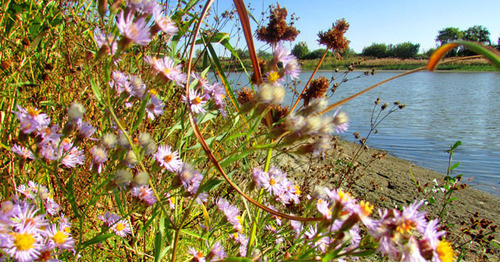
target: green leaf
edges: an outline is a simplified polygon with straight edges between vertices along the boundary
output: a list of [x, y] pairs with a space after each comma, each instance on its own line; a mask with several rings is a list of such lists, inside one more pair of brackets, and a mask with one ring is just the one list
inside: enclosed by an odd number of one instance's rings
[[456, 141], [454, 145], [449, 149], [454, 150], [457, 148], [461, 145], [462, 145], [462, 142], [460, 141]]
[[153, 255], [155, 259], [155, 261], [161, 261], [162, 258], [161, 253], [162, 253], [161, 251], [163, 247], [163, 243], [162, 232], [158, 232], [156, 235], [155, 240]]
[[375, 254], [376, 252], [376, 250], [375, 249], [371, 249], [369, 250], [363, 251], [352, 253], [351, 252], [350, 256], [358, 257], [362, 257], [371, 256]]
[[248, 258], [236, 257], [229, 257], [231, 258], [227, 258], [222, 261], [226, 262], [252, 262], [252, 260]]
[[203, 185], [200, 192], [208, 192], [213, 189], [217, 188], [218, 186], [224, 182], [224, 180], [214, 179], [210, 179]]
[[72, 174], [69, 179], [66, 185], [67, 193], [67, 198], [70, 203], [72, 209], [76, 217], [81, 217], [81, 215], [77, 205], [73, 187], [73, 174]]
[[450, 167], [450, 170], [452, 170], [460, 166], [460, 162], [458, 162], [456, 163]]
[[95, 79], [89, 78], [91, 85], [92, 90], [98, 101], [101, 105], [105, 105], [104, 104], [102, 100], [102, 94], [100, 92], [99, 88], [94, 80]]
[[447, 199], [447, 201], [448, 203], [454, 201], [458, 199], [458, 197], [455, 197]]
[[102, 234], [95, 237], [89, 240], [82, 243], [82, 247], [81, 248], [82, 250], [91, 245], [104, 242], [107, 239], [113, 236], [115, 236], [115, 234], [111, 234], [111, 233], [109, 234]]
[[428, 203], [430, 204], [434, 204], [436, 201], [434, 197], [432, 197], [428, 199]]
[[147, 96], [148, 99], [143, 99], [141, 102], [140, 109], [139, 107], [138, 115], [130, 132], [130, 133], [134, 133], [142, 122], [143, 119], [145, 114], [145, 110], [148, 102], [150, 98], [150, 96]]

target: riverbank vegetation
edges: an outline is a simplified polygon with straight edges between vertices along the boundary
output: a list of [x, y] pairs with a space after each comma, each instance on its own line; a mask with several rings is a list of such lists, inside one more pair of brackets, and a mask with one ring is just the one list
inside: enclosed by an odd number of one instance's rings
[[[418, 198], [395, 202], [388, 207], [371, 203], [361, 196], [349, 192], [361, 169], [358, 159], [367, 139], [359, 137], [359, 148], [353, 155], [346, 154], [323, 170], [340, 175], [331, 183], [315, 186], [307, 179], [302, 181], [288, 174], [282, 160], [303, 157], [320, 160], [333, 152], [340, 153], [334, 134], [347, 131], [349, 122], [347, 113], [338, 110], [338, 106], [376, 87], [371, 87], [345, 100], [333, 102], [327, 99], [332, 90], [328, 79], [311, 77], [303, 90], [297, 90], [293, 80], [299, 80], [300, 63], [282, 43], [295, 39], [298, 32], [289, 22], [286, 7], [270, 6], [267, 22], [257, 29], [258, 38], [270, 46], [273, 55], [259, 59], [254, 48], [248, 13], [242, 0], [234, 0], [236, 9], [218, 14], [211, 21], [206, 18], [213, 1], [182, 1], [174, 4], [154, 1], [3, 1], [0, 17], [1, 40], [0, 154], [0, 261], [15, 261], [133, 261], [318, 261], [370, 259], [449, 261], [466, 258], [491, 258], [499, 254], [495, 222], [478, 218], [463, 227], [468, 237], [454, 241], [448, 228], [455, 226], [445, 216], [463, 187], [451, 172], [432, 191]], [[224, 63], [213, 49], [219, 43], [241, 61], [222, 29], [235, 16], [239, 17], [249, 52], [249, 64], [244, 66], [253, 82], [238, 90], [226, 80]], [[338, 19], [332, 28], [320, 33], [320, 42], [325, 48], [323, 55], [348, 51], [348, 41], [344, 35], [350, 25], [345, 19]], [[375, 108], [381, 112], [394, 112], [405, 107], [398, 102], [391, 105], [377, 101]], [[281, 105], [286, 92], [297, 93], [293, 108]], [[427, 213], [424, 209], [431, 204], [440, 209], [439, 214]], [[322, 176], [310, 164], [306, 177]], [[432, 70], [441, 57], [439, 51], [428, 67]], [[429, 190], [415, 178], [415, 190]], [[371, 157], [375, 161], [385, 156], [380, 153]], [[201, 51], [198, 57], [193, 56], [197, 45]], [[449, 171], [456, 167], [450, 157]]]

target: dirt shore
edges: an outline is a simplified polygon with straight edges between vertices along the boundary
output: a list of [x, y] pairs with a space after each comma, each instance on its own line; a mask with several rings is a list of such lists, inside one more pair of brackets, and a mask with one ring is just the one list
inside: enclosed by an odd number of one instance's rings
[[[369, 201], [374, 204], [376, 208], [391, 208], [397, 206], [406, 206], [418, 200], [425, 199], [434, 194], [436, 200], [436, 204], [424, 206], [423, 210], [427, 211], [430, 219], [437, 218], [441, 210], [444, 196], [443, 192], [423, 193], [415, 184], [412, 174], [422, 189], [426, 184], [429, 189], [434, 186], [434, 179], [441, 185], [444, 180], [444, 175], [434, 171], [414, 165], [407, 161], [388, 155], [376, 160], [372, 156], [379, 156], [385, 152], [370, 148], [363, 151], [357, 160], [359, 165], [354, 178], [348, 185], [348, 191], [357, 198]], [[470, 235], [464, 234], [464, 229], [469, 228], [473, 236], [479, 237], [489, 232], [489, 227], [480, 233], [481, 218], [486, 223], [491, 222], [496, 225], [500, 224], [500, 197], [470, 187], [466, 187], [452, 194], [457, 198], [445, 208], [445, 224], [450, 224], [448, 238], [456, 243], [464, 243], [471, 239]], [[306, 192], [313, 192], [315, 186], [326, 186], [333, 188], [339, 179], [338, 160], [352, 157], [358, 149], [359, 145], [337, 139], [333, 150], [324, 157], [309, 158], [305, 157], [282, 157], [280, 161], [281, 168], [285, 169], [287, 173], [303, 186]], [[492, 249], [493, 254], [488, 254], [484, 257], [484, 248], [477, 242], [463, 245], [467, 261], [487, 260], [500, 261], [500, 257], [498, 247]], [[494, 233], [496, 244], [500, 238], [500, 233]], [[475, 220], [476, 227], [473, 226]]]

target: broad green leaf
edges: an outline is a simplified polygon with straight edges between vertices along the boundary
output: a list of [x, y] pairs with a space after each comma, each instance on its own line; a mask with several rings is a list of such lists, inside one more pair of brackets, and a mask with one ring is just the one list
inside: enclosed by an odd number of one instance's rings
[[104, 104], [102, 100], [102, 95], [99, 89], [99, 88], [94, 80], [90, 76], [89, 80], [91, 85], [92, 90], [98, 101], [101, 105], [105, 105]]
[[450, 167], [450, 170], [452, 170], [460, 166], [460, 162], [458, 162], [456, 163]]
[[200, 192], [208, 192], [212, 190], [213, 189], [217, 188], [220, 184], [224, 183], [224, 180], [216, 179], [210, 179], [203, 185]]

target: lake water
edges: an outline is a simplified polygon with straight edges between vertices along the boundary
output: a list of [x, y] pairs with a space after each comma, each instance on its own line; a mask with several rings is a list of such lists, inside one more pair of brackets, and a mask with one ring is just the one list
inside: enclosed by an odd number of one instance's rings
[[[493, 72], [470, 73], [466, 72], [419, 72], [389, 82], [343, 105], [341, 109], [348, 114], [350, 119], [350, 130], [340, 136], [345, 140], [354, 141], [352, 133], [356, 132], [365, 137], [370, 129], [370, 119], [375, 99], [379, 97], [382, 103], [387, 101], [391, 105], [395, 100], [406, 104], [406, 108], [389, 115], [378, 127], [378, 133], [371, 135], [367, 142], [369, 146], [388, 151], [389, 154], [412, 162], [416, 164], [445, 174], [448, 162], [448, 155], [445, 151], [459, 139], [463, 144], [456, 150], [453, 160], [462, 163], [451, 175], [464, 174], [464, 179], [469, 185], [496, 195], [500, 195], [500, 74]], [[351, 72], [346, 77], [351, 80], [341, 84], [330, 100], [334, 102], [353, 94], [371, 85], [398, 74], [397, 72], [380, 72], [375, 75], [351, 79], [363, 74], [359, 72]], [[316, 76], [333, 77], [339, 82], [345, 75], [331, 71], [321, 71]], [[232, 74], [230, 79], [243, 85], [249, 84], [247, 78], [240, 74]], [[302, 87], [310, 76], [312, 72], [303, 72], [301, 75]]]

